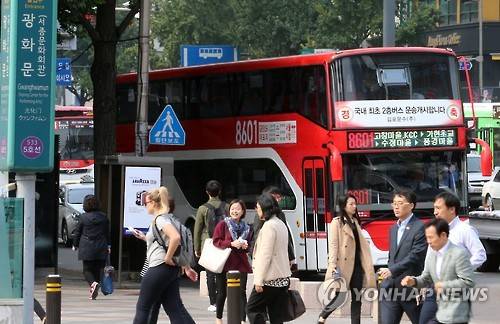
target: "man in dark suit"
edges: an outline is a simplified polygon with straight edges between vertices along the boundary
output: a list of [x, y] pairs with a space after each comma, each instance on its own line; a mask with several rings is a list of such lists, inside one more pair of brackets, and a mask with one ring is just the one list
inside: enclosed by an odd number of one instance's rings
[[384, 279], [381, 285], [381, 310], [382, 322], [385, 324], [395, 324], [400, 323], [403, 312], [406, 313], [413, 324], [419, 323], [419, 314], [420, 310], [416, 300], [419, 292], [414, 288], [406, 287], [401, 287], [401, 280], [407, 276], [417, 276], [422, 272], [424, 265], [427, 248], [425, 237], [425, 231], [423, 222], [413, 215], [413, 211], [416, 206], [416, 197], [415, 193], [411, 191], [402, 190], [394, 193], [392, 206], [394, 213], [398, 220], [390, 229], [390, 244], [388, 268], [381, 268], [378, 275]]

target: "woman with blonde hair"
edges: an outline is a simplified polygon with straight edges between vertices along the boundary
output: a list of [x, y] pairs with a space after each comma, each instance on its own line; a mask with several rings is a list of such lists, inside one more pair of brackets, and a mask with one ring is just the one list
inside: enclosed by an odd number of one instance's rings
[[[147, 244], [147, 256], [149, 267], [141, 282], [140, 294], [137, 303], [134, 324], [146, 324], [151, 310], [156, 303], [161, 302], [171, 322], [176, 323], [188, 324], [195, 323], [190, 315], [185, 308], [180, 297], [179, 282], [179, 275], [182, 269], [174, 263], [173, 257], [176, 250], [180, 243], [180, 235], [169, 215], [168, 197], [169, 197], [167, 188], [161, 187], [147, 193], [144, 203], [148, 212], [152, 217], [152, 223], [147, 233], [144, 238]], [[162, 247], [153, 234], [153, 226], [156, 226], [165, 243], [166, 249]], [[195, 282], [198, 276], [195, 271], [188, 267], [183, 269], [188, 277]], [[142, 236], [138, 232], [133, 235]]]
[[[345, 196], [340, 196], [338, 200], [339, 216], [333, 219], [329, 226], [328, 241], [329, 247], [328, 268], [325, 276], [325, 280], [337, 277], [342, 277], [348, 285], [351, 292], [351, 323], [360, 323], [361, 311], [361, 303], [359, 291], [363, 288], [375, 288], [375, 274], [369, 246], [362, 233], [359, 216], [357, 210], [357, 199], [352, 195], [349, 194]], [[325, 306], [318, 319], [318, 323], [324, 323], [327, 317], [335, 310], [334, 306], [335, 298], [329, 304]]]

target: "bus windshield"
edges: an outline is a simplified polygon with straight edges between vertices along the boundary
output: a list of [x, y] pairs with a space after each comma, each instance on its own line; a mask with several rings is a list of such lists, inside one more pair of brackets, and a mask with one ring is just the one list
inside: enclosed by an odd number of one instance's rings
[[60, 135], [60, 140], [59, 151], [61, 156], [61, 160], [93, 160], [93, 124], [92, 119], [65, 119], [65, 120], [56, 120], [56, 133]]
[[[390, 210], [394, 192], [403, 189], [410, 189], [416, 193], [417, 199], [420, 203], [416, 208], [431, 208], [435, 196], [442, 191], [452, 192], [462, 199], [463, 195], [462, 156], [460, 152], [449, 152], [412, 152], [346, 155], [344, 162], [345, 170], [345, 183], [348, 191], [356, 196], [360, 205], [370, 205], [365, 207], [371, 210]], [[427, 202], [431, 204], [421, 204]]]
[[458, 76], [455, 57], [449, 56], [426, 54], [390, 54], [376, 54], [372, 55], [360, 55], [341, 58], [336, 78], [341, 80], [337, 90], [337, 101], [372, 100], [438, 99], [459, 99]]

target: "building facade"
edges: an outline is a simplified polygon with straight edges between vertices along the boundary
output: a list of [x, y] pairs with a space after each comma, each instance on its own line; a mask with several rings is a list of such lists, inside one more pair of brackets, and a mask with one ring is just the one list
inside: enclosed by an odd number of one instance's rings
[[[440, 13], [440, 22], [437, 30], [423, 34], [425, 45], [431, 47], [450, 48], [454, 50], [457, 55], [464, 56], [471, 60], [472, 65], [469, 71], [473, 88], [475, 102], [500, 102], [500, 0], [420, 0], [419, 3], [426, 3], [436, 6]], [[465, 73], [461, 73], [462, 98], [467, 101]]]

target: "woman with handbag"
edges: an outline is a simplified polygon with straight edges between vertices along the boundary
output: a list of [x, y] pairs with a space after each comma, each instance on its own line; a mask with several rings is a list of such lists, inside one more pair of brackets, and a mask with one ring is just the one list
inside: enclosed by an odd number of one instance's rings
[[257, 237], [253, 252], [253, 259], [254, 287], [248, 301], [247, 310], [250, 323], [255, 324], [262, 324], [266, 323], [266, 313], [268, 313], [271, 324], [283, 323], [285, 316], [284, 312], [288, 307], [288, 291], [291, 273], [288, 255], [288, 231], [284, 222], [280, 220], [277, 216], [281, 211], [276, 200], [269, 194], [263, 194], [257, 198], [256, 211], [260, 218], [264, 223]]
[[[149, 316], [153, 307], [160, 301], [164, 307], [171, 323], [188, 324], [193, 324], [195, 323], [190, 315], [185, 308], [180, 297], [179, 282], [179, 275], [182, 269], [174, 263], [173, 258], [175, 252], [180, 243], [180, 235], [177, 229], [167, 215], [169, 213], [168, 200], [168, 190], [164, 186], [146, 193], [145, 201], [145, 205], [148, 212], [152, 217], [152, 223], [145, 237], [147, 245], [147, 256], [149, 267], [141, 282], [140, 294], [137, 303], [134, 324], [147, 324]], [[156, 226], [165, 244], [165, 249], [155, 238], [153, 232], [153, 226]], [[191, 280], [196, 281], [197, 275], [195, 271], [188, 267], [184, 269]]]
[[247, 274], [251, 272], [251, 269], [247, 255], [249, 244], [252, 238], [252, 228], [247, 224], [243, 220], [246, 215], [246, 210], [245, 203], [241, 200], [233, 200], [229, 205], [229, 216], [217, 224], [214, 230], [213, 239], [214, 246], [222, 249], [231, 248], [231, 252], [227, 259], [222, 272], [216, 275], [217, 294], [216, 295], [216, 324], [222, 324], [223, 311], [227, 293], [227, 282], [226, 275], [229, 270], [238, 270], [241, 274], [240, 280], [241, 292], [241, 320], [244, 324], [246, 320], [246, 306], [247, 302], [246, 293]]
[[95, 195], [88, 195], [84, 197], [83, 206], [85, 213], [80, 216], [79, 223], [75, 230], [73, 248], [74, 250], [78, 249], [78, 258], [83, 262], [83, 272], [85, 279], [90, 287], [89, 295], [89, 299], [95, 300], [98, 294], [106, 260], [110, 252], [110, 242], [109, 221], [107, 217], [103, 212], [99, 211], [99, 204]]
[[[329, 248], [328, 267], [325, 277], [325, 281], [339, 276], [343, 278], [347, 284], [351, 292], [351, 323], [360, 323], [361, 313], [361, 300], [357, 300], [356, 296], [360, 296], [359, 291], [363, 288], [375, 288], [375, 274], [369, 246], [362, 233], [359, 216], [357, 210], [357, 199], [352, 195], [349, 194], [345, 196], [340, 196], [338, 200], [339, 216], [333, 219], [329, 226], [328, 240]], [[318, 319], [318, 323], [324, 323], [327, 317], [335, 310], [334, 304], [335, 298], [329, 304], [325, 306]]]

